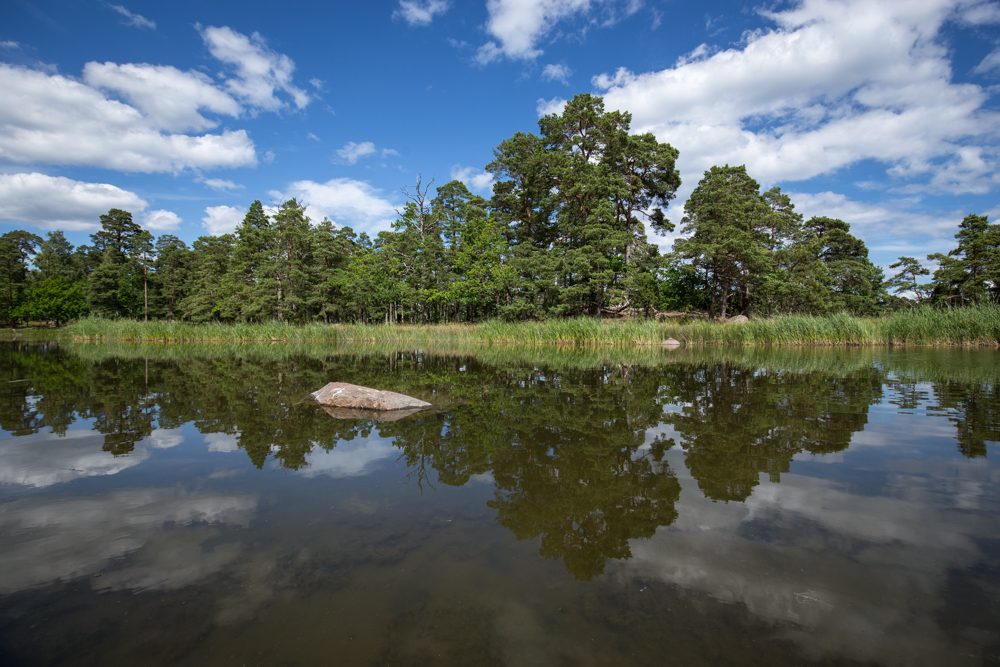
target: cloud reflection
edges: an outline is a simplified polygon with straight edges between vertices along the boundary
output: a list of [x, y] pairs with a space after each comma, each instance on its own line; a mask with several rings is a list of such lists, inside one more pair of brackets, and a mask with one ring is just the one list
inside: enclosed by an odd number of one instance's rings
[[105, 439], [102, 434], [91, 430], [68, 430], [63, 437], [53, 433], [39, 433], [6, 440], [0, 443], [0, 484], [15, 484], [39, 488], [80, 478], [103, 475], [112, 475], [134, 466], [149, 458], [149, 451], [139, 447], [127, 456], [116, 457], [103, 449]]
[[[108, 586], [118, 588], [172, 588], [189, 583], [212, 568], [220, 567], [236, 556], [231, 547], [219, 547], [207, 554], [191, 544], [191, 540], [199, 542], [208, 536], [181, 535], [177, 528], [167, 531], [166, 525], [212, 524], [247, 525], [257, 509], [257, 498], [246, 494], [225, 495], [205, 493], [187, 493], [181, 490], [152, 488], [121, 491], [93, 497], [63, 498], [36, 497], [0, 504], [0, 534], [7, 536], [0, 544], [0, 592], [5, 594], [99, 572], [113, 559], [127, 555], [154, 541], [159, 541], [160, 546], [139, 559], [133, 568], [109, 575]], [[170, 566], [163, 570], [164, 558]]]
[[[862, 495], [849, 485], [792, 474], [784, 475], [780, 484], [762, 483], [745, 503], [712, 503], [694, 489], [695, 481], [685, 478], [684, 510], [675, 526], [633, 546], [634, 560], [623, 564], [623, 576], [654, 576], [688, 590], [705, 593], [724, 603], [740, 603], [760, 618], [784, 628], [778, 634], [799, 643], [808, 656], [816, 658], [833, 655], [883, 664], [952, 664], [959, 652], [978, 653], [973, 644], [951, 637], [940, 625], [942, 598], [950, 573], [973, 566], [984, 558], [977, 541], [1000, 534], [998, 514], [960, 511], [962, 507], [996, 502], [997, 473], [976, 462], [920, 462], [919, 470], [891, 476], [880, 495]], [[959, 503], [947, 487], [956, 475], [967, 481]]]
[[382, 461], [399, 455], [399, 450], [394, 447], [389, 440], [373, 439], [364, 439], [360, 437], [350, 441], [340, 441], [335, 448], [327, 451], [317, 447], [307, 457], [309, 467], [299, 471], [303, 475], [309, 477], [319, 475], [324, 475], [336, 478], [361, 476], [372, 473]]

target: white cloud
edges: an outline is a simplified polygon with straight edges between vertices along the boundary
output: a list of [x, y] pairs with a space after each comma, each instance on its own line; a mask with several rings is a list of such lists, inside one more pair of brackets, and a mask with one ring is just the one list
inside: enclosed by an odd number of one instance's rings
[[993, 51], [984, 58], [973, 70], [976, 73], [984, 74], [996, 70], [1000, 69], [1000, 48]]
[[200, 182], [212, 189], [218, 191], [229, 190], [244, 189], [244, 186], [229, 180], [213, 178], [214, 179], [199, 179]]
[[285, 192], [274, 192], [270, 193], [275, 200], [284, 201], [293, 197], [306, 206], [308, 216], [314, 220], [319, 220], [326, 216], [338, 224], [350, 226], [358, 231], [365, 231], [373, 235], [379, 231], [388, 230], [396, 217], [396, 206], [381, 196], [381, 191], [362, 181], [343, 178], [320, 183], [308, 180], [293, 182]]
[[270, 111], [278, 111], [286, 104], [275, 96], [275, 91], [283, 91], [291, 96], [296, 106], [301, 109], [308, 105], [311, 97], [292, 83], [292, 74], [295, 68], [293, 61], [286, 55], [277, 53], [268, 47], [260, 34], [255, 32], [249, 37], [226, 27], [207, 27], [200, 31], [205, 43], [214, 57], [232, 66], [236, 72], [236, 78], [226, 80], [226, 86], [230, 93], [254, 107]]
[[986, 192], [996, 186], [996, 140], [1000, 126], [1000, 115], [985, 106], [991, 94], [978, 85], [952, 83], [948, 50], [939, 39], [940, 28], [961, 5], [952, 0], [804, 0], [788, 10], [765, 14], [777, 27], [747, 36], [744, 46], [722, 50], [706, 58], [707, 50], [692, 52], [671, 69], [638, 75], [623, 69], [593, 78], [595, 87], [604, 90], [607, 108], [632, 111], [634, 131], [651, 131], [680, 150], [682, 175], [688, 193], [709, 166], [725, 164], [746, 164], [751, 175], [767, 184], [785, 180], [804, 180], [870, 159], [887, 165], [892, 177], [926, 182], [928, 190], [944, 192]]
[[206, 216], [202, 218], [203, 223], [202, 227], [211, 235], [216, 236], [233, 232], [242, 221], [246, 214], [245, 210], [239, 207], [220, 205], [222, 206], [206, 207], [205, 211]]
[[963, 23], [970, 25], [974, 25], [995, 24], [1000, 23], [1000, 3], [987, 0], [980, 2], [973, 1], [965, 4], [959, 8], [958, 19]]
[[310, 85], [311, 85], [319, 91], [323, 93], [326, 89], [325, 85], [325, 81], [314, 77], [309, 80]]
[[154, 29], [156, 28], [156, 23], [141, 15], [133, 13], [123, 6], [119, 5], [110, 5], [109, 3], [108, 7], [129, 19], [127, 25], [137, 26], [135, 27]]
[[543, 68], [541, 76], [545, 81], [559, 82], [565, 85], [569, 85], [568, 77], [572, 75], [572, 70], [564, 64], [548, 64]]
[[807, 219], [814, 216], [822, 216], [840, 219], [850, 224], [852, 233], [863, 238], [895, 233], [906, 236], [925, 235], [942, 238], [951, 238], [964, 215], [957, 211], [941, 217], [912, 211], [906, 204], [911, 202], [901, 202], [896, 207], [858, 202], [841, 194], [828, 191], [814, 194], [802, 193], [788, 193], [797, 211]]
[[0, 48], [13, 50], [15, 49], [19, 49], [20, 47], [19, 43], [14, 41], [0, 41]]
[[463, 167], [459, 165], [455, 165], [451, 168], [450, 175], [451, 179], [462, 181], [471, 190], [491, 195], [494, 181], [493, 177], [490, 173], [478, 170], [472, 167]]
[[449, 7], [449, 2], [446, 0], [400, 0], [399, 6], [393, 13], [393, 18], [402, 18], [411, 26], [425, 26], [430, 25], [433, 19], [436, 14], [443, 14]]
[[335, 152], [345, 162], [351, 165], [356, 164], [359, 159], [374, 154], [378, 152], [373, 142], [363, 142], [359, 143], [353, 142], [349, 142]]
[[538, 99], [536, 105], [536, 111], [539, 117], [540, 118], [549, 115], [555, 114], [557, 115], [562, 113], [568, 100], [559, 97], [555, 97], [550, 100]]
[[385, 158], [391, 156], [398, 156], [400, 155], [396, 150], [392, 149], [381, 149], [381, 157]]
[[163, 133], [153, 120], [144, 116], [134, 107], [107, 98], [97, 90], [62, 75], [53, 75], [0, 63], [0, 88], [4, 93], [0, 98], [0, 159], [10, 162], [94, 166], [130, 172], [152, 172], [175, 171], [190, 167], [205, 168], [250, 166], [257, 163], [253, 144], [244, 130], [194, 136]]
[[141, 225], [148, 230], [158, 232], [172, 231], [177, 230], [182, 220], [176, 213], [165, 210], [152, 210], [143, 215]]
[[203, 109], [237, 118], [241, 112], [241, 105], [229, 95], [215, 86], [211, 79], [202, 73], [193, 71], [183, 72], [173, 67], [142, 64], [123, 64], [90, 62], [84, 66], [84, 81], [93, 88], [112, 90], [122, 95], [125, 100], [138, 109], [158, 128], [171, 131], [203, 130], [216, 127], [218, 122], [204, 117], [197, 110]]
[[100, 226], [99, 217], [113, 207], [127, 210], [135, 214], [141, 212], [148, 206], [147, 202], [134, 193], [109, 184], [80, 182], [64, 177], [53, 177], [38, 173], [17, 173], [13, 174], [0, 174], [0, 219], [7, 221], [50, 229], [62, 229], [72, 231], [87, 231], [96, 229]]
[[[488, 0], [487, 7], [489, 17], [485, 30], [496, 40], [487, 42], [478, 50], [476, 58], [483, 65], [505, 56], [511, 59], [531, 59], [543, 54], [538, 45], [553, 29], [560, 22], [583, 16], [587, 24], [598, 23], [602, 25], [612, 25], [622, 16], [634, 13], [642, 4], [636, 0]], [[603, 20], [598, 22], [591, 12], [601, 8], [604, 13]]]
[[321, 141], [319, 137], [316, 135], [312, 133], [307, 133], [307, 138], [314, 141], [319, 142]]

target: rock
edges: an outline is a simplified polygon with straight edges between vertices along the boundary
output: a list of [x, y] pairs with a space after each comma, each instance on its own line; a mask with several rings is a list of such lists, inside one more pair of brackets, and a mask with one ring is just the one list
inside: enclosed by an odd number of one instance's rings
[[410, 409], [423, 409], [431, 407], [431, 404], [396, 392], [378, 390], [347, 383], [332, 382], [310, 395], [320, 404], [327, 408], [340, 408], [375, 411], [390, 411]]
[[749, 320], [746, 316], [742, 315], [738, 315], [727, 319], [726, 322], [732, 324], [739, 324], [749, 322]]
[[681, 342], [673, 338], [668, 338], [661, 343], [662, 346], [669, 348], [674, 348], [680, 346]]
[[384, 422], [395, 422], [427, 409], [425, 408], [408, 408], [392, 410], [380, 410], [349, 408], [339, 408], [323, 406], [323, 410], [332, 417], [336, 419], [353, 419], [372, 420]]

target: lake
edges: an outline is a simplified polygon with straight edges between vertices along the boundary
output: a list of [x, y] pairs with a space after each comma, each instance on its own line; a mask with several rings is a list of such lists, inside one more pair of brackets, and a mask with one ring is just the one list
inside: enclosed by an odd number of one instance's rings
[[[0, 663], [7, 665], [665, 665], [991, 665], [1000, 660], [1000, 351], [946, 348], [723, 350], [509, 348], [405, 350], [285, 345], [104, 345], [38, 342], [0, 342]], [[433, 403], [434, 408], [394, 421], [333, 418], [308, 396], [331, 380], [399, 391]]]

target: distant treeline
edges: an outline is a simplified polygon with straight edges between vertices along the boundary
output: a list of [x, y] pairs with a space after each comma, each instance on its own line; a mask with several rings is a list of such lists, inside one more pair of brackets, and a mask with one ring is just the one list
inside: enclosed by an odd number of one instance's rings
[[541, 118], [539, 135], [519, 133], [500, 143], [487, 170], [496, 179], [491, 200], [476, 196], [457, 180], [435, 189], [418, 181], [391, 230], [372, 238], [327, 220], [312, 222], [296, 199], [286, 201], [270, 216], [256, 200], [234, 234], [201, 237], [190, 247], [173, 235], [154, 236], [133, 221], [130, 212], [113, 209], [103, 216], [91, 244], [74, 248], [58, 230], [43, 239], [25, 231], [11, 231], [0, 238], [0, 320], [9, 324], [41, 320], [63, 322], [90, 313], [105, 317], [216, 322], [291, 322], [430, 323], [498, 318], [512, 321], [572, 316], [652, 315], [665, 310], [708, 311], [712, 316], [849, 313], [869, 316], [915, 302], [955, 305], [995, 303], [1000, 295], [1000, 231], [983, 216], [969, 215], [960, 225], [956, 250], [927, 257], [939, 264], [929, 285], [919, 281], [929, 273], [915, 258], [901, 257], [890, 280], [869, 260], [866, 246], [843, 221], [820, 216], [805, 221], [779, 187], [763, 192], [742, 166], [708, 169], [686, 204], [680, 237], [666, 256], [647, 238], [647, 228], [662, 235], [676, 229], [663, 212], [680, 185], [676, 149], [648, 134], [629, 134], [631, 114], [605, 111], [602, 99], [585, 93], [568, 102], [562, 114]]

